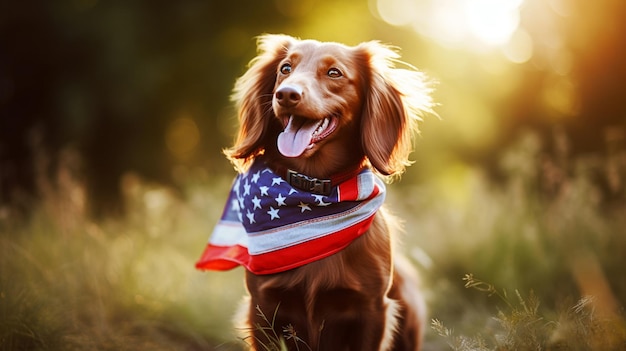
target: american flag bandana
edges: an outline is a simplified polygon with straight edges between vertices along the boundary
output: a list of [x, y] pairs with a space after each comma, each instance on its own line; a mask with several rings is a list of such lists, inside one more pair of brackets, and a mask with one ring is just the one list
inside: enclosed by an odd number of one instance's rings
[[384, 202], [386, 185], [369, 169], [365, 168], [355, 176], [333, 187], [328, 195], [321, 195], [294, 188], [272, 170], [261, 160], [256, 160], [246, 173], [240, 174], [236, 177], [221, 218], [214, 229], [205, 250], [196, 265], [199, 270], [228, 270], [241, 265], [254, 274], [269, 274], [283, 272], [329, 256], [345, 248], [355, 239], [367, 231], [377, 211]]

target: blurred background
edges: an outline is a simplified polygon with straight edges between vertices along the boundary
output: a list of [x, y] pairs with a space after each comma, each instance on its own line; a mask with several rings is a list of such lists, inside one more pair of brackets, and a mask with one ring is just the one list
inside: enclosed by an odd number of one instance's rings
[[201, 274], [192, 267], [221, 211], [233, 170], [220, 151], [231, 144], [237, 125], [229, 96], [234, 83], [256, 53], [255, 36], [264, 33], [284, 33], [299, 37], [352, 44], [375, 39], [401, 48], [402, 59], [426, 73], [434, 83], [437, 115], [424, 120], [412, 159], [416, 162], [399, 181], [390, 186], [389, 207], [406, 221], [405, 251], [422, 271], [434, 327], [427, 327], [427, 349], [523, 349], [535, 342], [544, 349], [622, 349], [626, 344], [623, 311], [626, 294], [623, 266], [626, 262], [626, 93], [626, 2], [619, 0], [340, 0], [206, 1], [30, 0], [0, 3], [0, 348], [5, 349], [240, 349], [244, 342], [231, 334], [230, 317], [243, 290], [241, 271]]

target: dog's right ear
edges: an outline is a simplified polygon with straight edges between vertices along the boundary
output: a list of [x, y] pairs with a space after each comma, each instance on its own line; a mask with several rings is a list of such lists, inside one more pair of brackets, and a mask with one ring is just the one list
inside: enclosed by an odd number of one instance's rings
[[367, 64], [366, 97], [362, 113], [361, 128], [363, 149], [372, 166], [383, 176], [399, 176], [410, 163], [409, 155], [412, 150], [412, 136], [417, 133], [417, 122], [421, 120], [423, 115], [433, 113], [432, 109], [431, 88], [428, 81], [422, 73], [413, 69], [407, 64], [408, 69], [398, 68], [394, 65], [401, 63], [398, 52], [393, 48], [375, 41], [362, 43], [356, 49]]
[[265, 139], [269, 132], [273, 128], [277, 129], [281, 128], [276, 118], [274, 118], [271, 101], [276, 80], [278, 63], [284, 58], [295, 39], [286, 35], [276, 35], [266, 34], [258, 37], [257, 46], [258, 55], [250, 61], [248, 70], [236, 82], [231, 99], [235, 104], [238, 111], [239, 128], [235, 143], [231, 148], [224, 150], [224, 152], [231, 162], [240, 170], [245, 169], [249, 161], [264, 151], [265, 147]]

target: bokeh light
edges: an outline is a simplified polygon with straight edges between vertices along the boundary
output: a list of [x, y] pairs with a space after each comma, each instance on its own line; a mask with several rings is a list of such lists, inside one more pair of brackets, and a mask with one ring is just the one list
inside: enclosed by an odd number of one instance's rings
[[168, 126], [165, 137], [167, 147], [173, 156], [180, 160], [186, 160], [193, 154], [200, 142], [200, 132], [197, 125], [193, 119], [185, 116], [174, 119]]
[[453, 47], [464, 46], [468, 49], [480, 51], [492, 46], [502, 45], [508, 43], [516, 32], [520, 24], [520, 8], [523, 0], [427, 0], [423, 1], [413, 0], [377, 0], [375, 9], [378, 16], [389, 24], [400, 26], [411, 26], [416, 32], [437, 42], [442, 45]]
[[531, 59], [533, 52], [533, 41], [530, 35], [522, 28], [518, 28], [511, 36], [510, 40], [505, 44], [502, 48], [503, 53], [507, 59], [513, 63], [517, 63], [519, 64], [524, 63]]

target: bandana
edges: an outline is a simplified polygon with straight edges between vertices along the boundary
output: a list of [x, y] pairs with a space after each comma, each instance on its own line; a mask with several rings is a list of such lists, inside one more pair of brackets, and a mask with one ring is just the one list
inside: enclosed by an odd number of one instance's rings
[[367, 231], [377, 211], [385, 200], [385, 184], [366, 167], [355, 176], [331, 188], [326, 196], [295, 188], [274, 172], [262, 161], [256, 160], [246, 173], [240, 174], [236, 177], [223, 212], [196, 267], [203, 270], [228, 270], [241, 265], [254, 274], [270, 274], [286, 271], [329, 256], [345, 248], [355, 239]]

